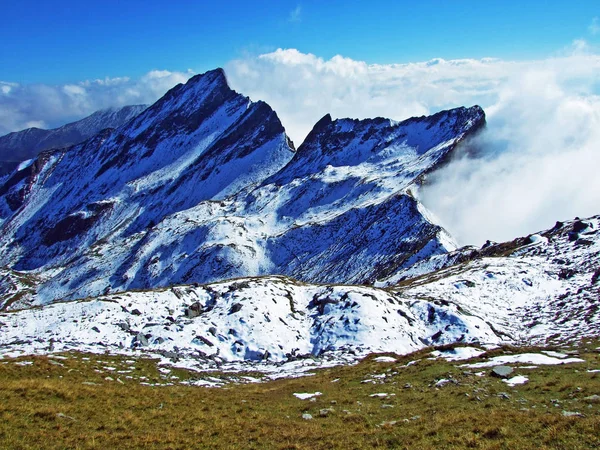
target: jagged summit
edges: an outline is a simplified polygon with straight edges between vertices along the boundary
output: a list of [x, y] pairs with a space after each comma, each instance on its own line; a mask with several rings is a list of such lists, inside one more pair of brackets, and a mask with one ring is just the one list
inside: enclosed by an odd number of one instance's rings
[[319, 171], [329, 165], [334, 167], [355, 166], [365, 163], [377, 164], [394, 154], [399, 158], [419, 157], [432, 150], [436, 152], [446, 152], [451, 149], [453, 144], [461, 140], [466, 133], [473, 134], [485, 124], [485, 113], [478, 105], [470, 108], [462, 107], [446, 111], [442, 111], [430, 116], [415, 117], [399, 122], [379, 117], [371, 119], [332, 119], [329, 113], [318, 121], [308, 135], [287, 167], [274, 177], [278, 183], [313, 172]]
[[424, 207], [409, 192], [422, 175], [433, 168], [485, 119], [481, 109], [459, 109], [399, 123], [381, 118], [367, 120], [333, 119], [327, 114], [296, 152], [275, 112], [263, 101], [254, 102], [229, 88], [224, 72], [218, 69], [194, 77], [172, 89], [134, 119], [68, 150], [44, 154], [32, 166], [35, 170], [16, 172], [0, 189], [0, 264], [22, 271], [35, 270], [41, 278], [36, 301], [43, 303], [59, 299], [72, 299], [135, 288], [152, 288], [190, 282], [208, 282], [249, 275], [285, 274], [307, 282], [366, 283], [395, 272], [433, 254], [444, 253], [456, 247], [442, 227], [432, 222]]
[[[92, 139], [69, 150], [44, 156], [36, 165], [40, 170], [28, 177], [11, 177], [10, 184], [0, 187], [7, 194], [0, 204], [0, 220], [3, 220], [2, 261], [22, 269], [40, 268], [51, 260], [57, 263], [82, 254], [96, 241], [112, 237], [134, 235], [161, 221], [170, 214], [192, 207], [203, 201], [223, 198], [236, 192], [249, 184], [258, 182], [280, 169], [294, 155], [277, 115], [264, 102], [254, 103], [229, 88], [221, 71], [211, 71], [174, 88], [133, 120], [98, 139]], [[74, 255], [69, 252], [78, 247]]]

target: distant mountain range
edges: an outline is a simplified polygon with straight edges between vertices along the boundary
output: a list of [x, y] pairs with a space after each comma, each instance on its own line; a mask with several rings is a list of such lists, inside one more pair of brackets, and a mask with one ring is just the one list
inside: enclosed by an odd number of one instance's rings
[[30, 128], [20, 131], [11, 133], [0, 137], [0, 177], [16, 169], [21, 162], [36, 157], [40, 152], [51, 149], [68, 147], [82, 142], [106, 128], [115, 128], [122, 125], [146, 109], [148, 105], [133, 105], [119, 108], [112, 108], [98, 111], [83, 119], [54, 129], [46, 130], [38, 128]]
[[9, 324], [0, 345], [27, 352], [44, 351], [51, 337], [53, 348], [107, 348], [112, 351], [149, 351], [208, 363], [253, 360], [289, 361], [310, 355], [343, 358], [371, 351], [407, 352], [428, 345], [468, 342], [515, 344], [599, 335], [600, 249], [598, 217], [556, 224], [555, 228], [505, 243], [459, 249], [418, 198], [418, 189], [431, 172], [443, 166], [460, 146], [485, 127], [485, 113], [479, 106], [463, 107], [398, 122], [388, 119], [336, 119], [325, 115], [296, 150], [274, 111], [264, 102], [255, 102], [229, 88], [224, 72], [218, 69], [194, 77], [170, 90], [157, 102], [115, 128], [106, 128], [75, 146], [44, 151], [0, 180], [0, 310], [21, 312], [0, 314], [0, 327]]

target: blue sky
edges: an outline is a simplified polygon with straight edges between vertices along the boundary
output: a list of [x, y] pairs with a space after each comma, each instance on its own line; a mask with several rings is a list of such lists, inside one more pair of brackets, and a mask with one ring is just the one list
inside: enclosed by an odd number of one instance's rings
[[337, 54], [370, 63], [398, 63], [427, 60], [436, 57], [448, 59], [494, 57], [517, 60], [546, 57], [573, 40], [586, 36], [592, 42], [600, 36], [590, 37], [588, 31], [594, 17], [600, 16], [600, 4], [597, 0], [559, 1], [392, 1], [230, 1], [226, 2], [133, 0], [126, 1], [36, 0], [1, 0], [0, 5], [4, 20], [0, 32], [0, 80], [21, 83], [64, 83], [97, 78], [121, 76], [137, 77], [153, 69], [199, 72], [225, 64], [230, 60], [283, 48], [295, 48], [327, 59]]

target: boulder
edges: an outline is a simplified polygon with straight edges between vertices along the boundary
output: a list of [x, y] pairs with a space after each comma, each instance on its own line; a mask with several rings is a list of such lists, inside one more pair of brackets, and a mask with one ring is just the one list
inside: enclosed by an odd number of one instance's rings
[[134, 345], [143, 346], [148, 346], [149, 344], [148, 338], [144, 334], [140, 332], [134, 337], [133, 342]]
[[203, 307], [199, 302], [196, 302], [191, 305], [185, 309], [184, 313], [187, 318], [191, 319], [199, 316], [204, 312], [204, 308]]
[[512, 367], [508, 366], [497, 366], [492, 368], [491, 375], [500, 378], [506, 378], [513, 373], [514, 369]]

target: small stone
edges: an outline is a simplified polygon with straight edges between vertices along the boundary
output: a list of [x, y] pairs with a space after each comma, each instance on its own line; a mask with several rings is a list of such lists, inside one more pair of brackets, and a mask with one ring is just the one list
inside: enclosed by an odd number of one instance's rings
[[589, 403], [600, 403], [600, 395], [595, 394], [584, 398], [584, 402], [585, 401]]
[[100, 329], [99, 331], [98, 327], [95, 326], [90, 329], [96, 332], [99, 333], [100, 333]]
[[403, 389], [408, 389], [412, 388], [412, 385], [410, 383], [406, 383], [403, 387], [405, 388]]
[[440, 379], [435, 383], [435, 387], [439, 388], [442, 387], [451, 382], [451, 380], [447, 379]]
[[131, 314], [134, 315], [138, 316], [142, 314], [137, 308], [131, 311]]
[[242, 308], [243, 305], [240, 303], [234, 303], [231, 307], [228, 314], [230, 315], [239, 312]]
[[112, 377], [108, 376], [104, 378], [106, 381], [114, 381], [114, 379]]
[[383, 409], [387, 409], [394, 408], [394, 405], [388, 404], [385, 404], [381, 405], [382, 410]]
[[508, 366], [497, 366], [492, 369], [491, 374], [493, 376], [500, 378], [506, 378], [512, 373], [514, 369], [512, 367]]
[[375, 393], [370, 395], [371, 398], [386, 398], [390, 395], [387, 393]]
[[204, 312], [204, 308], [199, 302], [195, 302], [184, 310], [184, 314], [188, 319], [192, 319], [199, 316]]
[[331, 408], [327, 408], [325, 409], [321, 409], [319, 412], [320, 417], [326, 417], [334, 410]]
[[313, 418], [313, 416], [312, 415], [308, 413], [304, 413], [303, 415], [302, 413], [302, 419], [307, 420], [312, 420]]
[[508, 393], [504, 392], [500, 392], [497, 396], [503, 399], [510, 399], [511, 397]]
[[564, 417], [578, 417], [582, 418], [586, 416], [585, 415], [579, 412], [575, 412], [567, 411], [563, 410], [562, 413]]
[[379, 424], [378, 426], [381, 427], [389, 427], [393, 426], [398, 422], [394, 420], [395, 421], [385, 421]]
[[147, 337], [141, 332], [137, 334], [134, 339], [134, 344], [138, 344], [142, 346], [148, 346], [149, 344]]

